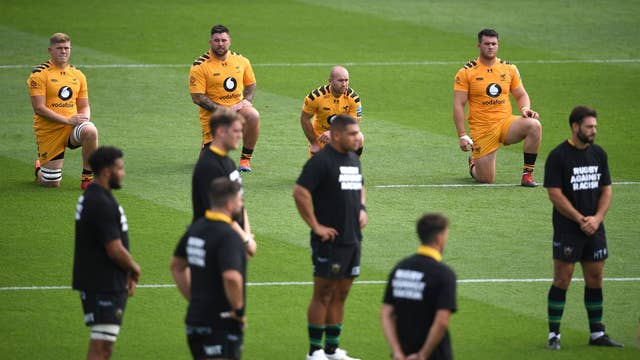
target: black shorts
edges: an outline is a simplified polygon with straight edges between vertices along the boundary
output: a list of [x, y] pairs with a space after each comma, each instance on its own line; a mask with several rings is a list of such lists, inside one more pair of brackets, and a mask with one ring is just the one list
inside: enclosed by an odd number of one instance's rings
[[127, 301], [128, 296], [127, 292], [111, 292], [101, 293], [80, 291], [80, 295], [85, 318], [85, 325], [90, 326], [98, 324], [110, 324], [121, 325]]
[[608, 252], [606, 238], [604, 230], [599, 230], [592, 236], [588, 236], [583, 233], [558, 233], [554, 235], [553, 248], [553, 259], [568, 262], [593, 261], [603, 261], [608, 258]]
[[314, 277], [333, 279], [354, 278], [360, 275], [360, 265], [361, 247], [360, 240], [350, 244], [337, 244], [330, 242], [311, 241], [312, 261], [314, 269], [313, 273]]
[[186, 325], [187, 339], [193, 359], [199, 359], [220, 358], [237, 359], [241, 359], [243, 336], [241, 332], [232, 332], [228, 330], [218, 329], [208, 326], [194, 326]]

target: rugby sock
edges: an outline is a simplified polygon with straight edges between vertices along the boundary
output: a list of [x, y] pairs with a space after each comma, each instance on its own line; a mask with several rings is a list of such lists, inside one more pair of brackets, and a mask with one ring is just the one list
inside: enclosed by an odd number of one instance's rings
[[241, 159], [246, 159], [250, 160], [252, 157], [252, 156], [254, 149], [249, 149], [243, 146], [242, 149], [241, 155]]
[[81, 178], [84, 182], [85, 180], [92, 181], [93, 179], [93, 173], [91, 170], [83, 169], [82, 172]]
[[523, 172], [528, 172], [530, 173], [534, 171], [536, 159], [537, 159], [537, 154], [527, 153], [525, 151], [524, 156]]
[[552, 332], [556, 334], [560, 334], [560, 324], [566, 300], [566, 294], [567, 290], [556, 287], [552, 285], [549, 291], [548, 296], [548, 316], [549, 332]]
[[325, 326], [323, 325], [319, 326], [319, 325], [308, 324], [309, 343], [310, 343], [309, 351], [309, 355], [312, 355], [316, 351], [322, 349], [323, 344], [322, 340], [323, 334], [325, 331]]
[[334, 325], [327, 325], [325, 330], [326, 334], [325, 344], [325, 348], [324, 350], [326, 354], [331, 354], [335, 353], [336, 349], [338, 348], [340, 335], [342, 328], [342, 324], [336, 324]]
[[584, 294], [584, 303], [586, 308], [589, 321], [589, 325], [591, 333], [597, 333], [604, 332], [605, 327], [602, 323], [603, 305], [603, 295], [602, 288], [591, 288], [585, 287]]
[[359, 147], [361, 148], [359, 148], [354, 152], [360, 157], [362, 155], [363, 151], [363, 147]]

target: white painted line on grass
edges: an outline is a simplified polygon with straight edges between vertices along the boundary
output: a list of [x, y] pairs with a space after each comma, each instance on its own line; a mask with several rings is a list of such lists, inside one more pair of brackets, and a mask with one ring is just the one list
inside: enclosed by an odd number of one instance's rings
[[[375, 185], [372, 187], [379, 188], [451, 188], [474, 187], [519, 187], [522, 185], [516, 184], [486, 184], [477, 183], [473, 184], [402, 184], [380, 185]], [[612, 182], [612, 185], [640, 185], [640, 182]]]
[[[526, 60], [512, 61], [512, 63], [519, 64], [567, 64], [580, 63], [613, 64], [640, 63], [640, 59], [549, 59], [545, 60]], [[395, 62], [347, 62], [341, 64], [347, 66], [419, 66], [442, 65], [464, 65], [464, 60], [459, 61], [417, 61]], [[80, 68], [180, 68], [187, 68], [191, 66], [188, 62], [184, 64], [77, 64], [76, 66]], [[256, 63], [251, 66], [258, 67], [326, 67], [335, 65], [335, 63]], [[38, 64], [9, 64], [5, 65], [0, 65], [0, 69], [9, 69], [32, 68]]]
[[[482, 284], [503, 283], [526, 283], [551, 282], [552, 278], [524, 278], [520, 279], [500, 278], [494, 279], [460, 279], [456, 281], [461, 284], [468, 283], [478, 283]], [[0, 287], [0, 291], [18, 291], [41, 290], [70, 290], [71, 286], [15, 286], [13, 287]], [[308, 286], [313, 284], [313, 282], [307, 281], [301, 281], [299, 282], [249, 282], [246, 286]], [[609, 282], [635, 282], [640, 281], [640, 277], [624, 277], [622, 278], [605, 278], [604, 281]], [[139, 284], [137, 288], [175, 288], [175, 284]], [[355, 282], [356, 285], [369, 285], [386, 284], [385, 280], [364, 280]], [[584, 280], [580, 278], [576, 278], [571, 281], [580, 282]]]

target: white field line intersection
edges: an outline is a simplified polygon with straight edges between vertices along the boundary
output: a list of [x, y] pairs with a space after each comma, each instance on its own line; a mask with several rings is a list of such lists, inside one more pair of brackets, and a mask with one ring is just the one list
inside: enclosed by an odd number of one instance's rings
[[[380, 185], [375, 185], [372, 187], [379, 188], [452, 188], [475, 187], [520, 187], [520, 184], [482, 184], [478, 183], [476, 184], [402, 184]], [[627, 185], [640, 185], [640, 182], [628, 181], [630, 182], [612, 182], [612, 185], [618, 185], [622, 186]]]
[[[572, 64], [576, 63], [593, 64], [615, 64], [640, 63], [640, 59], [548, 59], [546, 60], [526, 60], [512, 61], [512, 63], [519, 64]], [[341, 63], [345, 66], [420, 66], [443, 65], [462, 65], [465, 61], [417, 61], [395, 62], [353, 62]], [[187, 68], [191, 65], [187, 63], [185, 64], [77, 64], [76, 66], [80, 68], [159, 68]], [[257, 63], [251, 65], [254, 67], [323, 67], [334, 66], [336, 63]], [[11, 69], [32, 68], [38, 64], [7, 64], [0, 65], [0, 69]]]
[[[495, 279], [459, 279], [456, 283], [463, 284], [473, 283], [478, 284], [513, 283], [536, 283], [540, 282], [549, 283], [553, 280], [549, 278], [497, 278]], [[0, 287], [0, 291], [18, 291], [41, 290], [70, 290], [71, 286], [15, 286], [13, 287]], [[271, 286], [311, 286], [313, 283], [309, 281], [302, 281], [298, 282], [251, 282], [247, 283], [248, 287]], [[640, 281], [640, 277], [629, 277], [617, 278], [605, 278], [604, 281], [609, 282], [635, 282]], [[137, 288], [175, 288], [175, 284], [139, 284]], [[385, 280], [365, 280], [361, 281], [356, 281], [354, 285], [371, 285], [386, 284]], [[571, 281], [578, 282], [584, 281], [583, 279], [576, 278]]]

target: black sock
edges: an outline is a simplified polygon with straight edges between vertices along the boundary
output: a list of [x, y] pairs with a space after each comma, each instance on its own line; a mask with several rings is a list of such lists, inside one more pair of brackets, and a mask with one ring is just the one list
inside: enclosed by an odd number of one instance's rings
[[334, 354], [339, 345], [339, 341], [342, 325], [340, 324], [333, 325], [326, 325], [325, 353], [330, 354]]
[[252, 156], [254, 149], [249, 149], [243, 146], [242, 149], [241, 155], [241, 159], [249, 159], [249, 161], [252, 157]]
[[548, 316], [549, 332], [553, 332], [556, 334], [560, 334], [560, 324], [566, 300], [566, 294], [567, 290], [556, 287], [552, 285], [549, 291], [548, 296]]
[[528, 172], [530, 173], [534, 171], [536, 159], [537, 159], [537, 154], [527, 153], [525, 151], [524, 156], [523, 172]]
[[359, 148], [354, 152], [360, 157], [362, 155], [363, 151], [363, 147], [359, 147], [361, 148]]
[[83, 167], [82, 174], [85, 175], [90, 175], [94, 173], [90, 170], [84, 169]]
[[325, 326], [323, 325], [320, 326], [316, 325], [308, 324], [309, 343], [310, 343], [309, 351], [309, 355], [312, 355], [316, 351], [322, 349], [322, 338], [325, 331]]
[[603, 295], [602, 288], [591, 288], [585, 287], [584, 294], [584, 303], [587, 311], [589, 322], [590, 331], [593, 333], [596, 332], [604, 332], [605, 327], [602, 323], [603, 307]]

